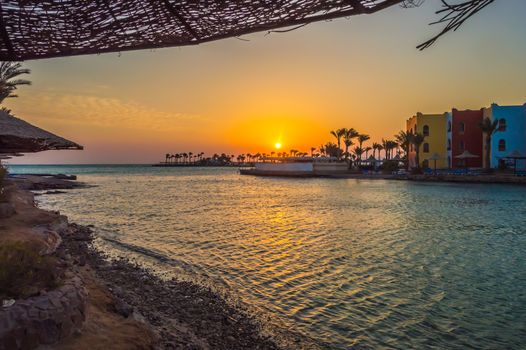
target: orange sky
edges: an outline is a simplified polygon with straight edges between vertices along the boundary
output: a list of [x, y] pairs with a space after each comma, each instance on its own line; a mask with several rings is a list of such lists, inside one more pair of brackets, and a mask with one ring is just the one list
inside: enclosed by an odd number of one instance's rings
[[330, 140], [329, 130], [341, 127], [351, 127], [371, 135], [372, 141], [391, 136], [403, 127], [407, 118], [417, 111], [436, 113], [456, 108], [479, 108], [492, 102], [517, 104], [526, 102], [524, 62], [526, 58], [526, 23], [522, 18], [526, 5], [524, 1], [510, 0], [496, 3], [470, 21], [460, 31], [445, 37], [429, 50], [420, 53], [414, 47], [440, 29], [426, 24], [434, 19], [438, 2], [428, 1], [421, 8], [408, 10], [395, 7], [374, 15], [313, 24], [289, 33], [267, 35], [260, 33], [244, 37], [247, 41], [229, 39], [192, 47], [133, 52], [26, 62], [34, 85], [20, 89], [18, 98], [4, 103], [18, 116], [49, 130], [83, 144], [86, 149], [81, 152], [47, 152], [18, 159], [10, 163], [147, 163], [162, 160], [166, 152], [269, 152], [276, 141], [281, 140], [284, 150], [297, 149], [306, 151]]

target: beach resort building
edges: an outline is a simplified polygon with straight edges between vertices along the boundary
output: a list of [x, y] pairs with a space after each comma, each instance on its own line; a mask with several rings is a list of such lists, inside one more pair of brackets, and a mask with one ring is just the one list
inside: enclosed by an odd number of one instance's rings
[[[459, 110], [454, 108], [447, 116], [447, 138], [446, 142], [447, 150], [447, 167], [452, 168], [456, 168], [473, 167], [477, 168], [482, 167], [483, 157], [483, 133], [480, 127], [484, 114], [483, 109], [477, 110]], [[466, 150], [477, 158], [463, 159], [454, 158], [466, 152]]]
[[[491, 153], [491, 167], [496, 168], [508, 166], [514, 166], [514, 161], [506, 158], [512, 155], [526, 157], [526, 104], [514, 106], [503, 106], [493, 103], [491, 106], [483, 110], [484, 117], [488, 117], [493, 121], [498, 120], [498, 131], [492, 136]], [[517, 169], [526, 169], [526, 160], [520, 158], [517, 162]]]
[[[444, 168], [448, 166], [447, 162], [446, 139], [446, 126], [448, 119], [448, 113], [438, 114], [424, 114], [419, 112], [414, 116], [406, 121], [406, 127], [408, 132], [417, 133], [424, 135], [424, 141], [420, 148], [419, 156], [420, 166], [424, 168], [428, 168], [430, 164], [429, 158], [436, 153], [440, 158], [436, 163], [437, 168]], [[416, 149], [414, 145], [410, 145], [409, 150], [408, 159], [410, 167], [416, 167]]]

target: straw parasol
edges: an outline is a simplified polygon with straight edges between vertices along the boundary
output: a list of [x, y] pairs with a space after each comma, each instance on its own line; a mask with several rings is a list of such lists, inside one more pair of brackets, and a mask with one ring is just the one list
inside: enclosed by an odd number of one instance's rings
[[429, 157], [428, 160], [433, 160], [434, 162], [434, 173], [436, 176], [436, 166], [437, 160], [438, 160], [442, 159], [440, 155], [437, 153], [435, 153]]
[[113, 52], [200, 44], [210, 41], [239, 36], [260, 31], [270, 31], [278, 28], [292, 27], [288, 30], [313, 22], [364, 14], [371, 14], [400, 3], [404, 0], [353, 0], [337, 1], [303, 0], [267, 1], [239, 0], [209, 1], [169, 0], [150, 1], [138, 0], [67, 0], [19, 1], [0, 1], [0, 60], [22, 60]]
[[472, 153], [467, 150], [466, 150], [461, 154], [456, 156], [453, 158], [459, 159], [466, 160], [466, 168], [467, 166], [467, 159], [479, 158], [480, 156], [472, 154]]
[[0, 110], [0, 153], [4, 156], [19, 156], [19, 153], [30, 153], [51, 150], [83, 150], [82, 146], [37, 127], [11, 115], [4, 110]]

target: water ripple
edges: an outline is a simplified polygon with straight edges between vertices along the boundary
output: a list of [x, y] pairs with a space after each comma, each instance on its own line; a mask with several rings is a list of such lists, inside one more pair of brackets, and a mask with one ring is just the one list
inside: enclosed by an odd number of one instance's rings
[[312, 338], [317, 347], [329, 349], [522, 349], [526, 341], [526, 232], [522, 213], [526, 213], [526, 188], [519, 187], [348, 180], [309, 179], [305, 180], [242, 177], [232, 169], [161, 169], [121, 167], [111, 170], [71, 171], [87, 173], [80, 179], [99, 186], [56, 196], [39, 197], [45, 207], [62, 211], [76, 222], [97, 225], [105, 248], [128, 254], [165, 272], [209, 284], [237, 297], [268, 322], [272, 330], [298, 332]]

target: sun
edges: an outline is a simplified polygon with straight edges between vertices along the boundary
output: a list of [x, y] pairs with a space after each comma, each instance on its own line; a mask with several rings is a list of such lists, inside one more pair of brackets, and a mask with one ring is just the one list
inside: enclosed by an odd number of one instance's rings
[[280, 149], [282, 146], [280, 142], [276, 142], [274, 146], [275, 146], [276, 149]]

